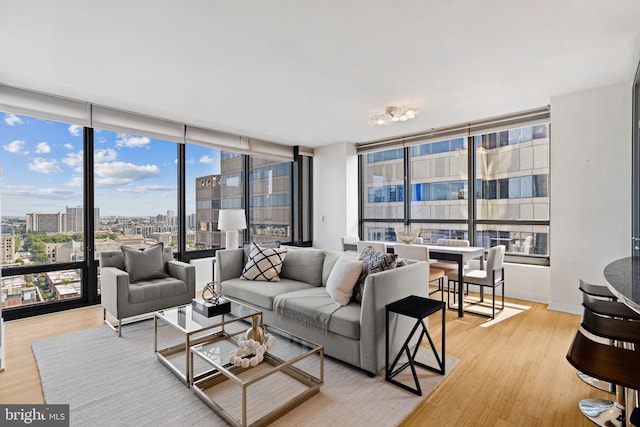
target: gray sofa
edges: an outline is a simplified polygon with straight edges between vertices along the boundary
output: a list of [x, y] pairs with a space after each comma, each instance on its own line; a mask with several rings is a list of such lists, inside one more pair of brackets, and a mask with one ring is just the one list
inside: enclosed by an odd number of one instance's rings
[[[180, 305], [190, 304], [195, 295], [195, 266], [180, 261], [174, 260], [171, 248], [164, 248], [162, 255], [161, 266], [163, 273], [156, 278], [133, 281], [130, 274], [125, 267], [125, 259], [122, 251], [104, 251], [100, 253], [101, 301], [103, 308], [104, 321], [121, 337], [122, 329], [122, 320], [128, 318]], [[107, 312], [114, 316], [117, 322], [114, 326], [107, 318]]]
[[[385, 367], [385, 305], [410, 295], [427, 295], [428, 262], [420, 262], [368, 275], [365, 281], [362, 303], [351, 301], [348, 305], [340, 307], [332, 313], [325, 330], [305, 323], [289, 316], [284, 316], [274, 307], [283, 297], [296, 299], [297, 306], [332, 305], [332, 300], [323, 288], [336, 261], [342, 256], [358, 256], [357, 253], [326, 251], [310, 248], [289, 248], [284, 260], [279, 282], [250, 281], [240, 278], [244, 263], [243, 248], [216, 251], [216, 280], [222, 282], [224, 295], [263, 311], [264, 323], [275, 326], [301, 337], [324, 346], [325, 354], [360, 368], [373, 376]], [[414, 325], [416, 320], [400, 316], [392, 316], [390, 323], [391, 351], [395, 355]]]

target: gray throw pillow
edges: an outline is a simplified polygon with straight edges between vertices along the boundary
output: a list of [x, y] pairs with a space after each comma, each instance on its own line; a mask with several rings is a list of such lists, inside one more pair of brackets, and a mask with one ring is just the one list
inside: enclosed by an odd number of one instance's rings
[[120, 246], [124, 256], [125, 268], [130, 277], [130, 283], [133, 283], [167, 277], [164, 267], [165, 263], [163, 257], [163, 243], [158, 243], [141, 251], [135, 248], [131, 248], [126, 246]]
[[297, 248], [289, 251], [283, 263], [281, 277], [294, 280], [305, 282], [317, 287], [322, 286], [322, 279], [323, 265], [325, 256], [325, 252], [321, 250], [310, 248]]

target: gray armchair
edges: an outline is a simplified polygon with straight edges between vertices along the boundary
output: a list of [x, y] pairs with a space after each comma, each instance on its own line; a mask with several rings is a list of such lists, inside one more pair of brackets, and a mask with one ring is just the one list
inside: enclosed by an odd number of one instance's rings
[[[128, 318], [180, 305], [189, 304], [195, 296], [195, 266], [182, 262], [173, 259], [171, 247], [164, 250], [160, 247], [145, 255], [146, 252], [154, 247], [149, 248], [143, 252], [126, 248], [133, 256], [125, 262], [125, 256], [121, 250], [115, 251], [104, 251], [100, 253], [101, 298], [105, 323], [121, 337], [122, 320]], [[107, 311], [117, 320], [116, 324], [111, 323], [107, 318]], [[158, 249], [161, 251], [161, 259], [157, 258]]]

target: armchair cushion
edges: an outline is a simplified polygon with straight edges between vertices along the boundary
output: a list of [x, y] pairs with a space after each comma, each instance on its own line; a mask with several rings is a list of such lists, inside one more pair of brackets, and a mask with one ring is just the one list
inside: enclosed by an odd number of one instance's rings
[[141, 251], [137, 249], [125, 246], [121, 246], [124, 258], [125, 269], [129, 275], [131, 283], [168, 277], [165, 271], [165, 261], [163, 257], [163, 243], [158, 243], [147, 248]]

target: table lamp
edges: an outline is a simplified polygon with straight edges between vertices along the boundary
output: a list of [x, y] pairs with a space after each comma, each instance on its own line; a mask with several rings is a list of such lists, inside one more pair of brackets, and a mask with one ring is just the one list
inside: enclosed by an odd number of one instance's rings
[[238, 231], [247, 229], [244, 209], [224, 209], [219, 211], [218, 229], [225, 232], [226, 238], [225, 249], [239, 248], [238, 239]]

